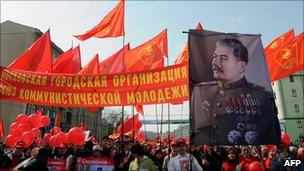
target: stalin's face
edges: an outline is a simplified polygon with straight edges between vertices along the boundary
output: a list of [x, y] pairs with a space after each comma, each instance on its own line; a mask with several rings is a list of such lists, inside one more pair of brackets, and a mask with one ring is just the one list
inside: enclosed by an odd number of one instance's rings
[[246, 62], [244, 61], [240, 61], [234, 56], [233, 52], [234, 52], [233, 48], [228, 47], [221, 45], [217, 43], [216, 48], [213, 55], [212, 65], [213, 75], [216, 79], [220, 80], [225, 84], [235, 82], [242, 78], [244, 75], [245, 70], [246, 66]]

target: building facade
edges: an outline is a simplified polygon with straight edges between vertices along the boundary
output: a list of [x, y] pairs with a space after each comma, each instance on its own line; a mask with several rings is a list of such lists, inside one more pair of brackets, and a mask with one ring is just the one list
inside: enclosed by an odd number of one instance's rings
[[[33, 113], [38, 109], [43, 108], [45, 114], [49, 116], [51, 120], [51, 124], [46, 128], [46, 132], [54, 126], [59, 126], [62, 130], [67, 131], [72, 127], [80, 125], [81, 122], [86, 123], [87, 129], [91, 131], [95, 136], [100, 136], [101, 132], [99, 128], [98, 130], [101, 121], [100, 117], [102, 110], [100, 109], [93, 113], [88, 112], [86, 109], [78, 108], [67, 108], [53, 107], [39, 106], [27, 104], [10, 102], [2, 100], [0, 102], [0, 117], [2, 118], [4, 126], [5, 138], [8, 134], [10, 125], [15, 121], [17, 115], [23, 113], [29, 114]], [[43, 33], [39, 29], [27, 26], [17, 23], [10, 21], [6, 21], [0, 24], [1, 40], [1, 47], [0, 51], [1, 59], [1, 66], [7, 67], [13, 61], [33, 44]], [[52, 41], [51, 46], [52, 52], [52, 56], [53, 60], [60, 55], [63, 51], [56, 45]], [[59, 122], [61, 123], [55, 123], [56, 118], [58, 122], [58, 117], [60, 117]]]
[[291, 76], [275, 82], [272, 85], [274, 93], [275, 100], [278, 110], [278, 116], [280, 124], [281, 131], [286, 133], [291, 136], [294, 143], [297, 143], [299, 136], [304, 136], [304, 79], [304, 71], [301, 71]]

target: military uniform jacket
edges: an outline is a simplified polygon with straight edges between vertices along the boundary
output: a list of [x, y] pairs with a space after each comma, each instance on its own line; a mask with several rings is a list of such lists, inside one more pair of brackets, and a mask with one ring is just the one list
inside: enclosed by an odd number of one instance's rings
[[277, 144], [280, 138], [280, 130], [277, 117], [272, 93], [261, 87], [248, 82], [244, 76], [243, 78], [236, 82], [225, 86], [221, 88], [217, 81], [213, 82], [201, 83], [194, 86], [191, 96], [190, 108], [191, 140], [196, 144], [232, 145], [265, 144]]

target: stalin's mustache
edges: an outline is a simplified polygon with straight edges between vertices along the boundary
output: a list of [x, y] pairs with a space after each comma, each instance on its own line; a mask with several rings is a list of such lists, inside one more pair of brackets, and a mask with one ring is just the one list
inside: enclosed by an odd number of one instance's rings
[[219, 72], [223, 72], [223, 71], [220, 67], [216, 65], [212, 65], [212, 70], [215, 71]]

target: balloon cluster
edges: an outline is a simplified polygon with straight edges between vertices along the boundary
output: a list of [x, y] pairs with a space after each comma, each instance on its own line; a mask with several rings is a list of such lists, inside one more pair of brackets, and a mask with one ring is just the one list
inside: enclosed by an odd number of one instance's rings
[[50, 118], [47, 116], [43, 115], [42, 111], [40, 110], [39, 110], [29, 116], [25, 114], [19, 114], [16, 119], [16, 121], [11, 124], [10, 127], [10, 133], [6, 138], [6, 144], [11, 147], [15, 147], [16, 143], [22, 141], [24, 144], [24, 148], [26, 148], [30, 146], [30, 145], [34, 143], [35, 139], [39, 141], [36, 142], [41, 142], [41, 132], [39, 128], [47, 126], [50, 122]]
[[55, 147], [59, 147], [62, 144], [69, 145], [67, 144], [80, 145], [84, 144], [85, 138], [85, 134], [84, 130], [78, 127], [74, 127], [69, 130], [70, 131], [66, 133], [61, 131], [62, 130], [58, 127], [53, 127], [50, 132], [45, 134], [44, 137], [45, 142], [46, 142]]

